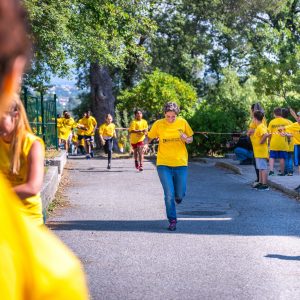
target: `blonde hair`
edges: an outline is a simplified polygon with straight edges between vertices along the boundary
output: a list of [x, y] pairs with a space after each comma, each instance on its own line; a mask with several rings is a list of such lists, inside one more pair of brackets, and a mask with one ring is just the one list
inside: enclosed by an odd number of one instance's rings
[[[32, 133], [31, 127], [30, 127], [26, 113], [25, 109], [19, 95], [15, 95], [10, 104], [10, 107], [7, 113], [11, 114], [14, 119], [15, 117], [15, 125], [14, 129], [12, 133], [12, 140], [10, 146], [10, 172], [15, 175], [19, 173], [21, 165], [22, 148], [26, 137], [27, 133]], [[18, 116], [13, 116], [14, 112], [18, 112]]]

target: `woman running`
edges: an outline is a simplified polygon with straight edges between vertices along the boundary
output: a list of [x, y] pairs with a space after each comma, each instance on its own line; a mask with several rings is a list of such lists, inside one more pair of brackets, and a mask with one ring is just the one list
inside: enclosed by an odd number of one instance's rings
[[159, 138], [159, 142], [157, 158], [157, 170], [164, 191], [164, 195], [167, 217], [169, 221], [169, 225], [168, 229], [172, 231], [176, 230], [177, 217], [176, 212], [175, 203], [180, 204], [185, 196], [186, 190], [188, 155], [186, 144], [193, 142], [193, 131], [186, 120], [178, 116], [180, 110], [176, 103], [170, 102], [165, 105], [164, 110], [165, 118], [155, 122], [148, 134], [148, 143], [153, 139]]
[[44, 174], [44, 144], [42, 140], [33, 134], [27, 119], [26, 113], [22, 103], [17, 94], [13, 99], [11, 105], [2, 117], [0, 121], [0, 170], [12, 184], [14, 190], [22, 201], [26, 208], [25, 213], [38, 225], [43, 225], [42, 202], [40, 192], [42, 186]]
[[107, 169], [111, 169], [111, 162], [113, 143], [113, 138], [116, 138], [115, 124], [111, 122], [113, 121], [112, 115], [108, 114], [107, 114], [105, 119], [105, 123], [102, 124], [99, 128], [99, 135], [101, 143], [104, 147], [105, 153], [108, 154], [108, 164]]

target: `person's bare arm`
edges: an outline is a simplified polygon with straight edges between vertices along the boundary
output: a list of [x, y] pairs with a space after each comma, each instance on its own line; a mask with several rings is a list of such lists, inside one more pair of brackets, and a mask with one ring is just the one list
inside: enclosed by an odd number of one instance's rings
[[289, 109], [290, 113], [296, 121], [298, 120], [297, 113], [296, 115], [295, 111], [291, 108]]
[[267, 133], [263, 135], [260, 141], [260, 144], [264, 144], [267, 138], [271, 136], [271, 134]]
[[39, 141], [35, 141], [32, 146], [29, 153], [28, 158], [28, 168], [27, 179], [26, 183], [19, 185], [14, 187], [14, 190], [21, 200], [35, 195], [40, 192], [43, 183], [44, 173], [44, 152], [43, 145]]

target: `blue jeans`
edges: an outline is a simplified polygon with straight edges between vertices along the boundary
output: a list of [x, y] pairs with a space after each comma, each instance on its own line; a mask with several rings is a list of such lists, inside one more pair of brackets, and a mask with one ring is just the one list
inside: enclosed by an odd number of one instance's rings
[[238, 160], [243, 161], [247, 159], [252, 159], [253, 157], [253, 151], [248, 150], [240, 147], [238, 147], [234, 149], [234, 153], [235, 153]]
[[285, 161], [285, 173], [293, 173], [293, 152], [287, 152], [287, 159]]
[[158, 173], [164, 192], [164, 197], [167, 217], [169, 221], [177, 220], [175, 202], [175, 198], [182, 199], [184, 198], [186, 192], [187, 172], [187, 166], [173, 167], [159, 165], [157, 168]]

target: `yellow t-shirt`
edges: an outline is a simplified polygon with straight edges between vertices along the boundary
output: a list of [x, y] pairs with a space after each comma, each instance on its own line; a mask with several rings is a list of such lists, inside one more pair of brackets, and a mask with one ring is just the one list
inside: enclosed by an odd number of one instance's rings
[[93, 126], [93, 130], [92, 135], [93, 137], [95, 133], [94, 132], [94, 128], [96, 127], [97, 123], [96, 119], [92, 116], [88, 117], [91, 118], [92, 124]]
[[260, 142], [264, 134], [268, 133], [267, 127], [262, 123], [257, 126], [253, 135], [252, 136], [252, 144], [255, 158], [267, 158], [269, 157], [267, 140], [262, 144], [260, 144]]
[[99, 134], [103, 137], [113, 137], [115, 134], [115, 125], [114, 123], [106, 124], [108, 123], [103, 123], [99, 128]]
[[70, 119], [64, 118], [63, 117], [62, 126], [62, 127], [59, 132], [58, 138], [65, 140], [69, 140], [68, 139], [71, 133], [72, 129], [76, 127], [76, 123], [72, 117], [68, 118]]
[[130, 143], [132, 144], [136, 144], [145, 140], [145, 134], [141, 132], [142, 133], [130, 133], [133, 130], [148, 130], [148, 125], [147, 121], [143, 119], [139, 120], [134, 119], [130, 124], [129, 129], [130, 137]]
[[268, 130], [270, 134], [271, 132], [270, 150], [275, 151], [288, 151], [289, 147], [287, 140], [287, 138], [280, 135], [278, 129], [279, 127], [283, 127], [284, 126], [289, 125], [289, 120], [279, 117], [280, 118], [275, 118], [271, 120], [268, 126]]
[[64, 119], [63, 117], [59, 117], [61, 118], [57, 118], [57, 126], [58, 136], [60, 139], [60, 136], [63, 136], [66, 130], [65, 129], [63, 125]]
[[[253, 129], [255, 130], [257, 126], [257, 125], [254, 119], [252, 119], [250, 125], [249, 124], [249, 129]], [[265, 116], [262, 121], [262, 122], [267, 128], [267, 122]], [[252, 144], [253, 135], [250, 135], [250, 138]]]
[[[85, 135], [85, 130], [78, 127], [77, 130], [77, 134], [79, 135], [83, 135], [81, 136]], [[77, 124], [79, 125], [83, 125], [83, 119], [85, 118], [82, 118], [78, 120]]]
[[80, 120], [80, 124], [84, 125], [87, 129], [88, 130], [83, 130], [83, 135], [90, 136], [94, 135], [95, 121], [94, 121], [95, 119], [91, 116], [87, 118], [85, 117], [81, 119]]
[[189, 137], [193, 135], [193, 131], [186, 120], [180, 117], [177, 117], [174, 123], [168, 123], [165, 119], [161, 119], [155, 122], [152, 127], [147, 136], [152, 139], [155, 138], [159, 138], [159, 144], [157, 158], [157, 165], [163, 165], [172, 167], [183, 166], [188, 166], [188, 154], [185, 143], [181, 140], [180, 135], [181, 132], [185, 133]]
[[[38, 137], [28, 132], [22, 148], [21, 155], [21, 164], [19, 174], [15, 175], [10, 173], [10, 160], [11, 162], [10, 153], [10, 144], [6, 143], [0, 137], [0, 158], [1, 156], [0, 165], [0, 170], [6, 177], [13, 187], [19, 185], [26, 183], [27, 179], [28, 167], [28, 156], [32, 146], [35, 141], [39, 141], [44, 147], [43, 141]], [[22, 202], [26, 208], [22, 211], [37, 225], [43, 225], [42, 202], [40, 192], [34, 196], [23, 199]]]
[[68, 299], [77, 300], [84, 300], [88, 299], [88, 294], [85, 280], [81, 265], [78, 259], [44, 226], [35, 226], [27, 219], [23, 218], [19, 212], [20, 208], [20, 203], [6, 179], [0, 173], [0, 243], [1, 247], [0, 264], [0, 289], [1, 299], [10, 300], [22, 300], [26, 299], [37, 300], [41, 299], [46, 300], [54, 299], [59, 300], [64, 300]]
[[298, 122], [294, 122], [296, 123], [293, 123], [285, 127], [286, 132], [291, 133], [293, 135], [294, 145], [300, 145], [300, 124]]
[[[286, 138], [288, 145], [288, 152], [293, 152], [294, 150], [294, 143], [295, 145], [294, 141], [294, 137], [292, 136], [290, 137], [286, 137]], [[288, 119], [286, 119], [289, 123], [288, 127], [289, 126], [294, 123]]]

